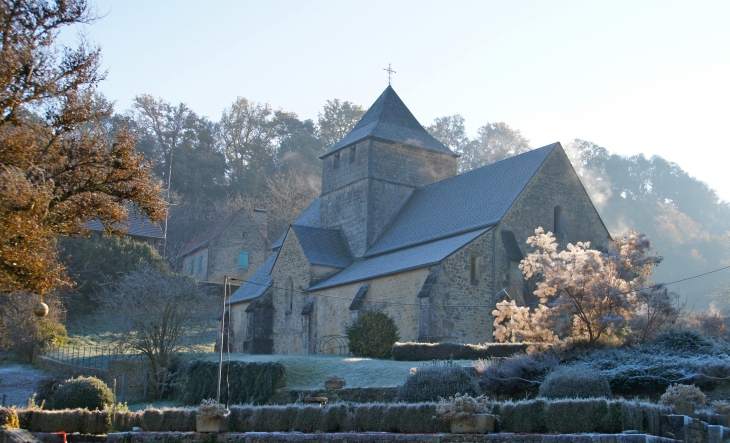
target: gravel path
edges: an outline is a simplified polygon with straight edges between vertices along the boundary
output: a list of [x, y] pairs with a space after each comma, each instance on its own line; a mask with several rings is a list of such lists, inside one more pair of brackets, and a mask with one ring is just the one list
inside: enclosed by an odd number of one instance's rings
[[48, 375], [31, 365], [12, 364], [0, 366], [0, 401], [2, 401], [3, 394], [7, 394], [6, 405], [26, 406], [29, 398], [35, 391], [40, 380]]

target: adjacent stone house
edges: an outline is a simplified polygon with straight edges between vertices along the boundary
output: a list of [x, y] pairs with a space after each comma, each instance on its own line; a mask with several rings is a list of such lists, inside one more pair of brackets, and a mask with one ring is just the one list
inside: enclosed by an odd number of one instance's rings
[[292, 354], [317, 352], [319, 345], [331, 337], [344, 335], [345, 328], [362, 310], [377, 306], [396, 320], [402, 341], [451, 341], [479, 343], [492, 341], [492, 312], [503, 290], [520, 304], [533, 304], [529, 286], [517, 266], [528, 250], [525, 242], [538, 226], [554, 232], [562, 245], [583, 240], [602, 246], [610, 236], [559, 142], [457, 176], [457, 155], [428, 134], [389, 86], [348, 135], [322, 156], [322, 192], [272, 247], [273, 254], [229, 300], [231, 315], [231, 348], [236, 352]]
[[263, 209], [255, 209], [252, 217], [246, 210], [242, 209], [229, 216], [195, 238], [183, 248], [177, 258], [178, 272], [191, 275], [197, 280], [206, 282], [223, 283], [226, 276], [246, 281], [266, 260], [270, 254], [267, 239], [267, 212]]

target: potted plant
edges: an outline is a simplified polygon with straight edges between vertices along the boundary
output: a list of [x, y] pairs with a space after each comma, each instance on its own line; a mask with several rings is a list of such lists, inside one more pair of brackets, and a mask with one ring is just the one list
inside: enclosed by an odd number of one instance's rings
[[224, 432], [228, 429], [229, 415], [229, 411], [222, 405], [212, 399], [203, 400], [197, 409], [196, 420], [196, 428], [197, 432]]
[[453, 397], [445, 398], [440, 398], [436, 411], [437, 416], [442, 419], [451, 422], [451, 433], [485, 433], [494, 431], [496, 420], [496, 416], [487, 413], [487, 399], [482, 396], [474, 398], [466, 394], [464, 395], [457, 394]]
[[343, 377], [339, 377], [335, 375], [331, 375], [326, 378], [325, 383], [325, 389], [341, 389], [346, 385], [346, 381]]

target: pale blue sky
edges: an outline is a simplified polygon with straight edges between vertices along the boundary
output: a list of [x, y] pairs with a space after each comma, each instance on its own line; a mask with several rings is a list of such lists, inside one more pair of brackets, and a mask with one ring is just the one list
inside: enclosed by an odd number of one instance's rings
[[369, 106], [387, 85], [386, 65], [394, 65], [393, 86], [421, 123], [428, 126], [436, 117], [461, 113], [471, 134], [487, 122], [504, 121], [523, 132], [535, 148], [557, 141], [565, 143], [577, 137], [593, 141], [614, 152], [656, 154], [671, 160], [718, 191], [721, 198], [730, 202], [729, 137], [730, 117], [730, 2], [616, 1], [278, 1], [178, 1], [97, 0], [98, 10], [107, 17], [84, 30], [93, 41], [101, 45], [108, 77], [100, 89], [124, 111], [136, 95], [147, 93], [175, 103], [184, 102], [200, 114], [216, 120], [238, 95], [314, 119], [327, 99], [338, 98]]

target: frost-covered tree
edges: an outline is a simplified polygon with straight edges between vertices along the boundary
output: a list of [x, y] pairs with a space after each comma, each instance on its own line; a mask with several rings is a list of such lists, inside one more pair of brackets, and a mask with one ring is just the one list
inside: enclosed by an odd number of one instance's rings
[[[585, 337], [592, 346], [601, 336], [614, 334], [624, 330], [630, 326], [630, 322], [643, 314], [661, 309], [667, 309], [667, 291], [660, 285], [654, 285], [651, 279], [653, 267], [661, 262], [662, 257], [650, 253], [651, 243], [645, 235], [634, 232], [628, 232], [618, 239], [607, 244], [604, 251], [591, 249], [589, 241], [569, 244], [565, 250], [559, 251], [553, 234], [538, 227], [534, 236], [528, 238], [527, 243], [535, 249], [521, 262], [520, 267], [526, 279], [536, 275], [541, 278], [534, 293], [540, 299], [541, 305], [533, 312], [502, 302], [494, 312], [495, 320], [495, 338], [502, 341], [519, 339], [539, 341], [551, 341], [555, 338], [546, 331], [553, 331], [559, 335], [571, 335], [575, 337]], [[646, 320], [653, 323], [649, 330], [665, 317], [647, 316]]]

